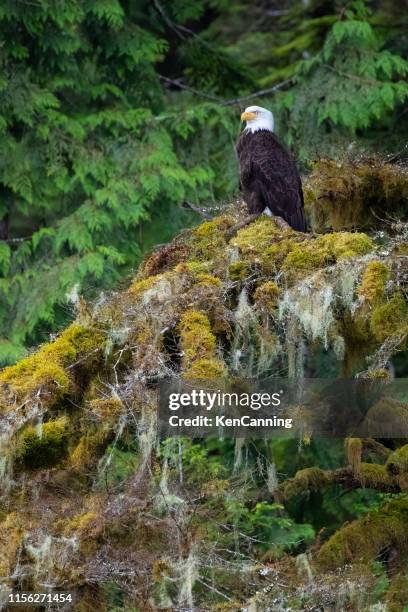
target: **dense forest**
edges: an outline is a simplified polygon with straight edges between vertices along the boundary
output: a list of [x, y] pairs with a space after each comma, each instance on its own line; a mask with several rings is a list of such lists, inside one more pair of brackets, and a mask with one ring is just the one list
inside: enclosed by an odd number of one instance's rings
[[141, 254], [195, 220], [188, 206], [214, 208], [237, 195], [238, 186], [234, 144], [240, 129], [239, 114], [253, 99], [274, 110], [278, 134], [294, 149], [305, 173], [316, 156], [339, 157], [370, 152], [389, 154], [395, 160], [406, 157], [408, 84], [406, 4], [389, 2], [230, 2], [201, 0], [137, 2], [68, 0], [32, 3], [4, 2], [0, 8], [2, 78], [0, 91], [1, 163], [0, 253], [1, 363], [11, 363], [71, 319], [80, 294], [90, 300], [137, 267]]
[[[352, 610], [393, 612], [408, 610], [408, 442], [406, 435], [408, 356], [408, 11], [402, 2], [325, 1], [123, 0], [22, 0], [1, 2], [0, 171], [0, 437], [0, 609], [8, 609], [9, 590], [71, 593], [71, 601], [59, 609], [141, 612], [150, 610], [255, 612]], [[376, 390], [375, 400], [364, 405], [361, 433], [346, 438], [317, 436], [304, 410], [305, 426], [296, 435], [257, 439], [236, 437], [159, 437], [157, 426], [158, 389], [162, 380], [246, 383], [283, 376], [297, 385], [303, 379], [354, 379]], [[240, 113], [253, 103], [273, 110], [277, 135], [294, 151], [302, 175], [308, 233], [286, 229], [265, 215], [234, 232], [247, 213], [239, 191], [235, 142], [241, 130]], [[349, 407], [338, 402], [339, 420]]]

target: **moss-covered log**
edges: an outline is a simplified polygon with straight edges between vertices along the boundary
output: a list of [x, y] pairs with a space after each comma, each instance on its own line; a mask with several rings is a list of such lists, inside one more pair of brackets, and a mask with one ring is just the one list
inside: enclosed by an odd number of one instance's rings
[[[264, 215], [232, 236], [229, 231], [246, 216], [241, 205], [230, 205], [220, 216], [184, 233], [146, 258], [128, 289], [99, 300], [89, 313], [36, 352], [0, 374], [1, 389], [0, 408], [2, 495], [0, 508], [1, 568], [4, 585], [12, 585], [18, 562], [24, 564], [24, 589], [37, 590], [47, 580], [76, 592], [76, 610], [88, 609], [91, 585], [99, 584], [94, 598], [101, 610], [114, 609], [115, 596], [130, 609], [189, 607], [194, 599], [198, 610], [243, 605], [259, 588], [258, 607], [278, 598], [281, 605], [301, 610], [302, 601], [331, 606], [335, 592], [357, 577], [365, 594], [376, 584], [376, 572], [360, 564], [381, 561], [382, 550], [395, 550], [402, 564], [406, 557], [408, 466], [406, 443], [353, 438], [347, 441], [342, 465], [327, 469], [310, 465], [278, 483], [276, 474], [261, 452], [253, 464], [262, 476], [247, 476], [241, 441], [235, 443], [235, 469], [214, 460], [228, 445], [205, 454], [205, 445], [169, 440], [158, 446], [156, 435], [157, 382], [166, 377], [243, 380], [248, 377], [320, 375], [315, 365], [322, 353], [331, 361], [332, 375], [367, 376], [379, 382], [391, 378], [391, 360], [407, 347], [408, 323], [406, 288], [406, 225], [401, 221], [386, 237], [365, 233], [372, 220], [365, 209], [372, 203], [376, 212], [402, 206], [407, 183], [404, 171], [374, 162], [346, 166], [322, 160], [307, 181], [307, 207], [315, 229], [342, 229], [331, 233], [302, 234], [281, 227]], [[345, 492], [370, 489], [395, 496], [328, 538], [324, 532], [316, 537], [312, 526], [296, 524], [290, 514], [290, 503], [303, 503], [331, 486]], [[399, 399], [371, 406], [370, 418], [384, 419], [389, 410], [403, 420], [405, 403]], [[284, 541], [265, 551], [253, 524], [267, 530], [273, 527]], [[398, 584], [404, 585], [403, 569], [398, 566], [387, 596], [390, 602], [398, 600]], [[269, 595], [262, 592], [265, 576], [272, 576]], [[236, 537], [245, 543], [235, 556]], [[374, 184], [382, 186], [376, 203]], [[294, 540], [284, 540], [292, 528]], [[256, 445], [247, 448], [247, 461]], [[243, 558], [252, 558], [253, 563], [241, 564]], [[296, 562], [293, 551], [303, 554]]]

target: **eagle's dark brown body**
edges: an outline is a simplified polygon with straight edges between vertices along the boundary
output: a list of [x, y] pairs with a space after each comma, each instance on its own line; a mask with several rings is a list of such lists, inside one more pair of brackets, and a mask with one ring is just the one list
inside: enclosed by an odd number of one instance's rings
[[267, 208], [275, 215], [281, 217], [295, 230], [306, 232], [303, 195], [301, 181], [295, 162], [291, 154], [279, 141], [272, 131], [266, 130], [259, 130], [252, 133], [246, 130], [241, 135], [237, 144], [237, 151], [240, 168], [240, 185], [251, 214], [260, 213]]

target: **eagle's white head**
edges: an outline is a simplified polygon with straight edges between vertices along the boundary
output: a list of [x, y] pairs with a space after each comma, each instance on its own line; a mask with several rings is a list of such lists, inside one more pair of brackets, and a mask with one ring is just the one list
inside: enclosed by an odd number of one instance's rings
[[267, 130], [273, 132], [274, 128], [274, 118], [272, 112], [262, 107], [256, 106], [249, 106], [244, 111], [241, 116], [241, 121], [246, 121], [246, 126], [245, 131], [254, 132], [261, 130]]

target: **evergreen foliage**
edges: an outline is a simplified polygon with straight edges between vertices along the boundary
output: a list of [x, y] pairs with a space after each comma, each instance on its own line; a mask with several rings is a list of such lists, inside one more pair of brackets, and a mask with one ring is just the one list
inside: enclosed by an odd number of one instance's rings
[[327, 35], [321, 50], [312, 58], [300, 63], [296, 86], [289, 92], [284, 101], [290, 110], [290, 119], [295, 127], [295, 131], [302, 130], [301, 142], [304, 147], [306, 142], [318, 152], [320, 142], [325, 140], [325, 135], [335, 132], [336, 137], [342, 136], [348, 139], [356, 135], [357, 131], [363, 132], [375, 124], [383, 128], [402, 107], [408, 96], [408, 85], [405, 78], [408, 73], [408, 62], [404, 58], [384, 47], [384, 37], [368, 22], [371, 15], [364, 3], [358, 0], [349, 9], [345, 10], [341, 19], [335, 21]]
[[[100, 289], [112, 287], [138, 263], [142, 251], [168, 239], [196, 217], [181, 207], [185, 204], [213, 206], [237, 193], [237, 173], [233, 144], [239, 132], [239, 113], [248, 103], [259, 103], [275, 111], [278, 136], [286, 139], [306, 166], [316, 154], [330, 153], [335, 157], [355, 139], [359, 148], [399, 151], [399, 140], [408, 127], [404, 106], [408, 93], [405, 77], [408, 69], [404, 16], [395, 5], [327, 0], [227, 3], [221, 0], [131, 2], [124, 0], [63, 0], [34, 4], [3, 2], [0, 11], [2, 77], [0, 81], [0, 363], [11, 363], [46, 336], [46, 331], [57, 331], [71, 316], [80, 295], [90, 298]], [[258, 98], [245, 97], [273, 85], [279, 90]]]
[[[169, 47], [159, 23], [160, 15], [148, 6], [114, 0], [91, 3], [75, 0], [27, 6], [23, 3], [5, 3], [0, 11], [2, 79], [0, 95], [1, 161], [1, 194], [2, 240], [0, 247], [1, 336], [6, 339], [0, 346], [0, 361], [9, 362], [21, 355], [25, 343], [39, 342], [42, 330], [57, 327], [66, 315], [64, 305], [85, 290], [112, 285], [129, 266], [137, 262], [140, 251], [138, 227], [156, 207], [166, 211], [186, 201], [211, 200], [215, 180], [209, 144], [201, 158], [177, 152], [177, 147], [190, 149], [199, 132], [211, 117], [218, 124], [219, 108], [210, 103], [190, 107], [185, 113], [176, 104], [172, 110], [165, 103], [165, 91], [154, 66], [164, 58]], [[173, 7], [181, 20], [191, 17], [197, 4], [193, 2], [190, 9]], [[224, 130], [231, 126], [222, 121]]]

